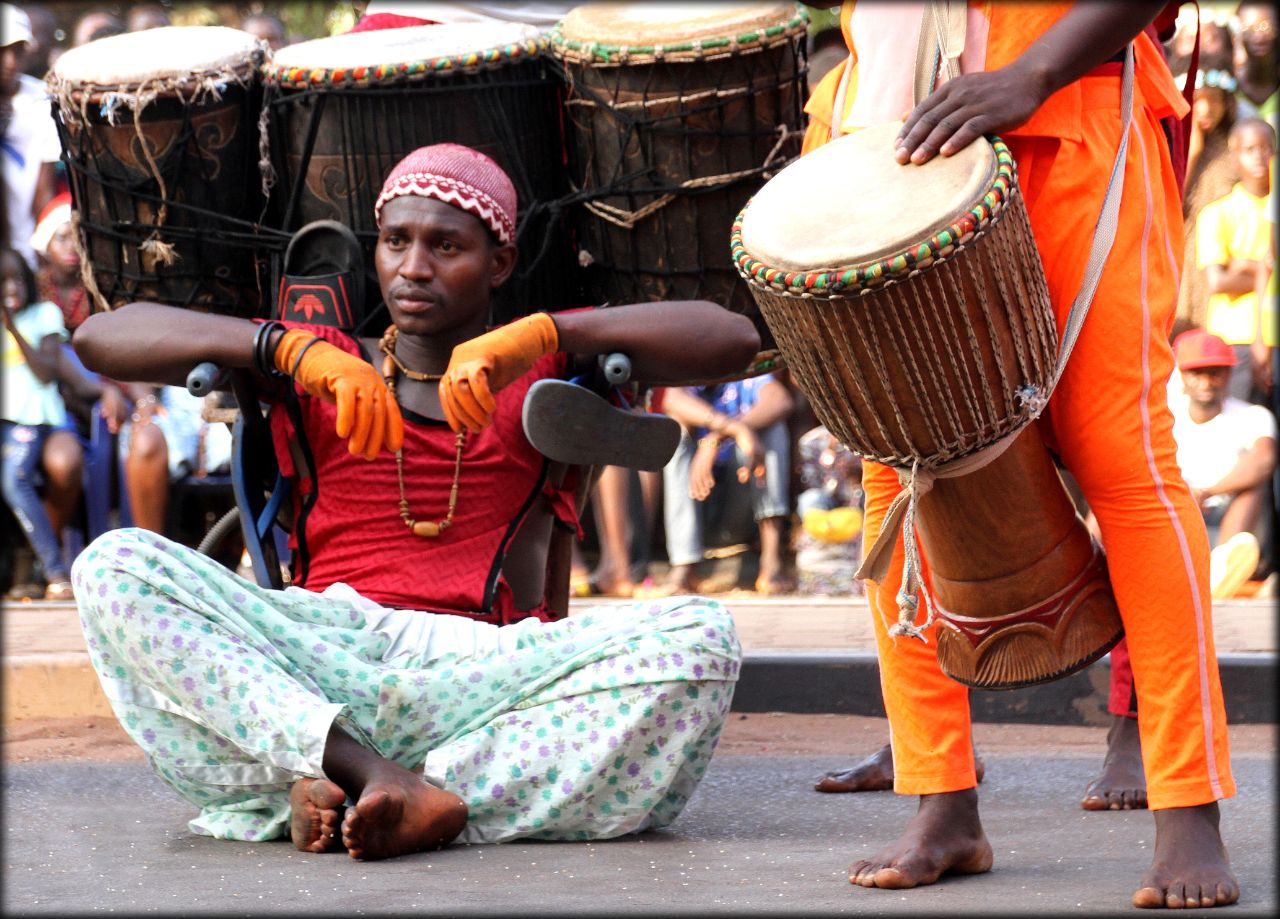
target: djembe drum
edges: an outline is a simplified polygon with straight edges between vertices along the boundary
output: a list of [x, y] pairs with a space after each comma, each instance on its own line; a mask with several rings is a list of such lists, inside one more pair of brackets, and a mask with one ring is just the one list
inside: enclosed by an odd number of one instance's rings
[[78, 226], [84, 278], [95, 309], [106, 309], [139, 299], [248, 317], [259, 315], [264, 301], [259, 263], [274, 241], [259, 230], [265, 202], [259, 168], [260, 69], [267, 46], [248, 33], [224, 27], [165, 27], [104, 38], [70, 50], [58, 59], [49, 78]]
[[581, 260], [587, 267], [588, 288], [597, 300], [616, 302], [704, 298], [755, 317], [757, 308], [724, 253], [723, 233], [742, 206], [767, 178], [799, 155], [804, 116], [807, 14], [796, 3], [595, 3], [572, 9], [551, 33], [552, 49], [565, 70], [571, 172]]
[[[755, 297], [790, 369], [823, 423], [857, 454], [898, 469], [907, 487], [897, 508], [905, 510], [908, 565], [914, 552], [913, 522], [928, 566], [925, 600], [938, 617], [937, 652], [941, 668], [955, 680], [984, 689], [1016, 688], [1065, 676], [1101, 657], [1123, 632], [1101, 550], [1076, 512], [1034, 421], [1050, 396], [1058, 342], [1054, 318], [1011, 155], [1002, 142], [980, 140], [953, 156], [901, 167], [893, 158], [897, 123], [863, 129], [817, 149], [771, 179], [742, 212], [732, 229], [732, 257]], [[896, 634], [918, 634], [911, 579], [905, 577]], [[890, 547], [896, 535], [896, 512], [891, 510], [885, 525]]]
[[[495, 320], [504, 321], [540, 309], [559, 309], [581, 304], [576, 266], [558, 205], [566, 192], [559, 81], [543, 56], [547, 40], [528, 24], [464, 24], [399, 28], [348, 34], [289, 45], [276, 54], [265, 75], [272, 163], [276, 174], [271, 206], [271, 225], [290, 233], [313, 220], [332, 219], [350, 226], [363, 246], [367, 271], [372, 271], [377, 232], [372, 209], [386, 175], [407, 154], [424, 145], [450, 141], [474, 148], [493, 158], [510, 176], [518, 193], [519, 211], [516, 241], [520, 254], [514, 275], [495, 297]], [[367, 284], [366, 316], [380, 303], [377, 282]]]

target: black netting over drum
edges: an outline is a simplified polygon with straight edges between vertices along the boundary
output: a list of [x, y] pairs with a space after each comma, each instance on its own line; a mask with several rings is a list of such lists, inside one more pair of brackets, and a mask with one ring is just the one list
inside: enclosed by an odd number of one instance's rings
[[334, 219], [352, 227], [363, 247], [368, 275], [365, 332], [388, 321], [372, 265], [377, 232], [372, 210], [386, 176], [405, 155], [427, 144], [450, 142], [472, 147], [493, 158], [510, 176], [518, 193], [519, 211], [516, 241], [520, 254], [515, 273], [495, 296], [493, 320], [502, 323], [538, 310], [557, 310], [585, 303], [563, 211], [567, 188], [559, 80], [548, 63], [535, 59], [474, 73], [434, 74], [398, 82], [327, 84], [299, 90], [267, 85], [271, 158], [276, 174], [270, 205], [272, 224], [290, 233], [316, 219]]
[[94, 311], [143, 300], [243, 317], [264, 316], [268, 305], [267, 262], [270, 252], [282, 248], [287, 238], [260, 225], [265, 206], [258, 166], [260, 91], [256, 84], [226, 86], [219, 101], [195, 105], [171, 96], [160, 96], [136, 113], [126, 108], [110, 123], [98, 99], [75, 98], [54, 111], [79, 229], [78, 239], [91, 274], [86, 280]]
[[623, 302], [704, 298], [755, 318], [766, 348], [773, 347], [770, 333], [729, 256], [728, 233], [738, 212], [765, 181], [799, 155], [803, 132], [807, 61], [803, 35], [763, 50], [698, 61], [635, 63], [603, 66], [563, 61], [568, 120], [573, 211], [580, 260], [585, 267], [588, 294], [596, 301]]

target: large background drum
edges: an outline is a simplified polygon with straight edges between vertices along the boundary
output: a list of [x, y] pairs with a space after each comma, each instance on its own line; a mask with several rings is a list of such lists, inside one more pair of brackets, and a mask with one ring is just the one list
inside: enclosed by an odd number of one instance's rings
[[261, 314], [267, 298], [259, 267], [273, 240], [256, 230], [266, 205], [259, 170], [260, 69], [267, 47], [248, 33], [221, 27], [165, 27], [101, 39], [68, 51], [58, 59], [49, 78], [73, 201], [78, 217], [86, 284], [97, 310], [140, 299], [249, 317]]
[[787, 362], [823, 424], [859, 455], [911, 473], [939, 474], [919, 501], [915, 522], [929, 569], [928, 588], [938, 608], [938, 662], [953, 679], [982, 688], [1013, 688], [1056, 678], [1079, 669], [1107, 652], [1123, 634], [1100, 549], [1077, 515], [1034, 421], [1049, 397], [1058, 346], [1054, 317], [1011, 156], [1002, 144], [979, 140], [959, 153], [921, 166], [896, 164], [893, 145], [900, 124], [864, 129], [820, 147], [771, 180], [744, 210], [732, 234], [733, 259], [755, 296]]
[[[387, 173], [403, 156], [424, 145], [450, 141], [472, 147], [492, 157], [511, 176], [520, 200], [516, 242], [521, 252], [515, 273], [495, 299], [495, 321], [503, 321], [541, 309], [554, 310], [582, 304], [575, 264], [558, 203], [566, 191], [559, 81], [543, 56], [545, 40], [536, 28], [515, 23], [424, 26], [355, 33], [290, 45], [277, 52], [266, 76], [272, 162], [276, 174], [271, 203], [272, 225], [290, 233], [313, 220], [334, 219], [352, 228], [361, 242], [370, 274], [377, 235], [373, 207]], [[381, 303], [377, 281], [371, 273], [365, 315]]]
[[798, 156], [804, 118], [807, 15], [794, 3], [597, 3], [574, 8], [551, 33], [553, 50], [564, 66], [578, 245], [594, 300], [616, 302], [705, 298], [754, 317], [758, 311], [724, 251], [724, 235], [740, 208], [768, 177]]

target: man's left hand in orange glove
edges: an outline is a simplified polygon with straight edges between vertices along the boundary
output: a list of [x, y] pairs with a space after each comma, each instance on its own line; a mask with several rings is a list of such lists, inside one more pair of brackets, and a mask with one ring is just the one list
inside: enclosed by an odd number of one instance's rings
[[453, 350], [448, 368], [439, 384], [439, 394], [446, 420], [456, 433], [466, 429], [476, 433], [489, 424], [496, 406], [495, 394], [527, 372], [540, 357], [555, 352], [559, 346], [558, 329], [549, 314], [535, 313], [457, 345]]

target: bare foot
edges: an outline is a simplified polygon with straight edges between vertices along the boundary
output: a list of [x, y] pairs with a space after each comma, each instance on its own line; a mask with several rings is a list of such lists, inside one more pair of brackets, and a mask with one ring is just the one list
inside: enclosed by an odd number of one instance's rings
[[1231, 870], [1219, 828], [1219, 806], [1215, 802], [1200, 806], [1154, 810], [1156, 829], [1155, 851], [1152, 864], [1132, 898], [1133, 906], [1143, 908], [1188, 908], [1220, 906], [1235, 903], [1239, 896], [1239, 884]]
[[1087, 811], [1147, 809], [1146, 785], [1140, 746], [1137, 719], [1116, 715], [1108, 731], [1108, 748], [1100, 775], [1087, 788], [1080, 805]]
[[993, 863], [993, 852], [980, 824], [976, 788], [961, 791], [921, 796], [918, 810], [900, 837], [872, 858], [856, 862], [847, 869], [850, 883], [866, 887], [904, 889], [933, 883], [945, 873], [974, 874], [989, 871]]
[[419, 776], [396, 766], [381, 772], [366, 784], [355, 805], [347, 809], [341, 828], [343, 841], [352, 857], [361, 860], [374, 860], [441, 848], [456, 837], [465, 828], [468, 812], [465, 802], [456, 795], [422, 781]]
[[303, 778], [294, 783], [290, 791], [291, 819], [290, 830], [293, 843], [299, 851], [320, 853], [332, 850], [337, 846], [342, 806], [346, 799], [345, 793], [334, 783], [326, 779]]
[[[886, 745], [848, 769], [827, 773], [815, 786], [816, 791], [831, 793], [846, 793], [864, 791], [892, 790], [894, 778], [892, 750], [890, 743]], [[976, 779], [980, 784], [985, 774], [985, 765], [975, 751], [975, 769]]]

